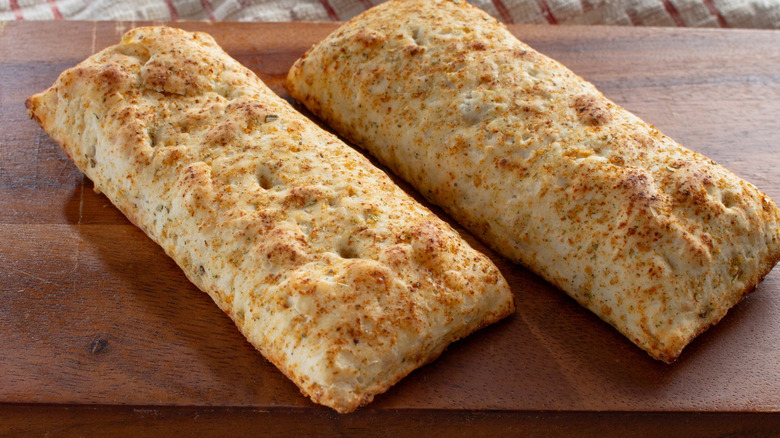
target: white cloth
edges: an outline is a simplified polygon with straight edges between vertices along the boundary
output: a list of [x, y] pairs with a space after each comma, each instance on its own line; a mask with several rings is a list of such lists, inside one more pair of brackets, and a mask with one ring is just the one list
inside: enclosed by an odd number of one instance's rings
[[[474, 4], [505, 23], [594, 24], [617, 25], [755, 28], [780, 28], [780, 0], [469, 0]], [[200, 20], [223, 21], [340, 21], [347, 20], [382, 0], [141, 0], [131, 1], [109, 0], [0, 0], [0, 20], [51, 20], [55, 19], [78, 20]]]

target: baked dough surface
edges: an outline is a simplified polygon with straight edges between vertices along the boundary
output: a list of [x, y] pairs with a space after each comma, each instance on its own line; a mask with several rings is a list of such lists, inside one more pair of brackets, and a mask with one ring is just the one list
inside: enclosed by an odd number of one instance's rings
[[393, 0], [371, 9], [342, 26], [300, 58], [289, 72], [287, 86], [290, 94], [342, 134], [371, 153], [480, 238], [507, 257], [530, 268], [602, 318], [655, 358], [668, 362], [675, 360], [685, 345], [724, 316], [728, 310], [749, 293], [780, 259], [779, 213], [775, 204], [755, 187], [700, 154], [685, 148], [602, 95], [596, 88], [560, 64], [519, 41], [493, 18], [462, 0]]
[[162, 27], [131, 29], [120, 42], [63, 73], [51, 88], [27, 101], [29, 112], [105, 195], [169, 254], [197, 287], [208, 293], [234, 321], [245, 337], [314, 401], [346, 413], [371, 400], [414, 369], [436, 358], [451, 342], [514, 311], [509, 286], [490, 260], [470, 247], [452, 228], [406, 194], [363, 156], [307, 119], [267, 88], [256, 75], [228, 56], [209, 35]]

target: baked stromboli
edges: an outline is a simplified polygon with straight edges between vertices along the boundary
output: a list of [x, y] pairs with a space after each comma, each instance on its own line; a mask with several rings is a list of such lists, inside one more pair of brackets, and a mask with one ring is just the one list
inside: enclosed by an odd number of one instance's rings
[[500, 253], [539, 274], [612, 325], [656, 359], [671, 363], [694, 337], [718, 321], [768, 273], [780, 258], [779, 212], [774, 203], [752, 185], [703, 156], [686, 149], [603, 96], [594, 86], [520, 41], [490, 16], [460, 0], [391, 0], [352, 19], [306, 53], [289, 72], [287, 86], [290, 94], [337, 130], [376, 157]]
[[137, 28], [124, 35], [122, 41], [64, 72], [50, 89], [27, 100], [29, 112], [94, 183], [132, 222], [141, 228], [175, 260], [194, 284], [209, 294], [234, 321], [247, 339], [314, 401], [346, 413], [367, 402], [419, 366], [436, 358], [451, 342], [511, 313], [514, 307], [508, 285], [490, 260], [470, 247], [456, 232], [400, 189], [363, 156], [304, 117], [268, 89], [255, 75], [223, 52], [209, 35], [162, 27]]

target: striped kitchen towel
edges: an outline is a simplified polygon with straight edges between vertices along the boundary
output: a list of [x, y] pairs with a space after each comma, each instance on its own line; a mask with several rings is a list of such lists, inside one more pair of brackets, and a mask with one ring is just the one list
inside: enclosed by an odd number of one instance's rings
[[[470, 0], [474, 4], [506, 23], [593, 24], [614, 25], [755, 28], [780, 28], [780, 0]], [[347, 20], [383, 0], [139, 0], [130, 2], [117, 0], [0, 0], [0, 20], [200, 20], [223, 21], [340, 21]]]

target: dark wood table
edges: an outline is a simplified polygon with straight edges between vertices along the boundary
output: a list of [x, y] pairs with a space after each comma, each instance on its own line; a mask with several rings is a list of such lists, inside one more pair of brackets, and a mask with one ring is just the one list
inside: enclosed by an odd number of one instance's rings
[[[310, 402], [241, 337], [231, 321], [205, 295], [197, 290], [162, 250], [125, 219], [75, 168], [52, 140], [25, 114], [24, 99], [50, 85], [61, 71], [116, 41], [134, 22], [0, 22], [0, 394], [0, 435], [201, 435], [356, 436], [367, 435], [497, 436], [514, 434], [592, 436], [777, 436], [780, 432], [780, 268], [771, 273], [755, 292], [730, 312], [722, 322], [693, 342], [674, 366], [656, 362], [599, 319], [525, 269], [507, 263], [464, 232], [469, 241], [492, 257], [512, 285], [518, 307], [516, 314], [451, 346], [437, 361], [418, 370], [355, 414], [340, 415]], [[723, 164], [780, 201], [780, 32], [602, 27], [516, 26], [510, 29], [522, 39], [596, 84], [607, 96], [641, 116], [683, 144]], [[287, 69], [309, 46], [337, 27], [333, 23], [242, 24], [176, 23], [183, 28], [210, 32], [228, 52], [260, 75], [279, 94], [289, 99], [281, 85]]]

